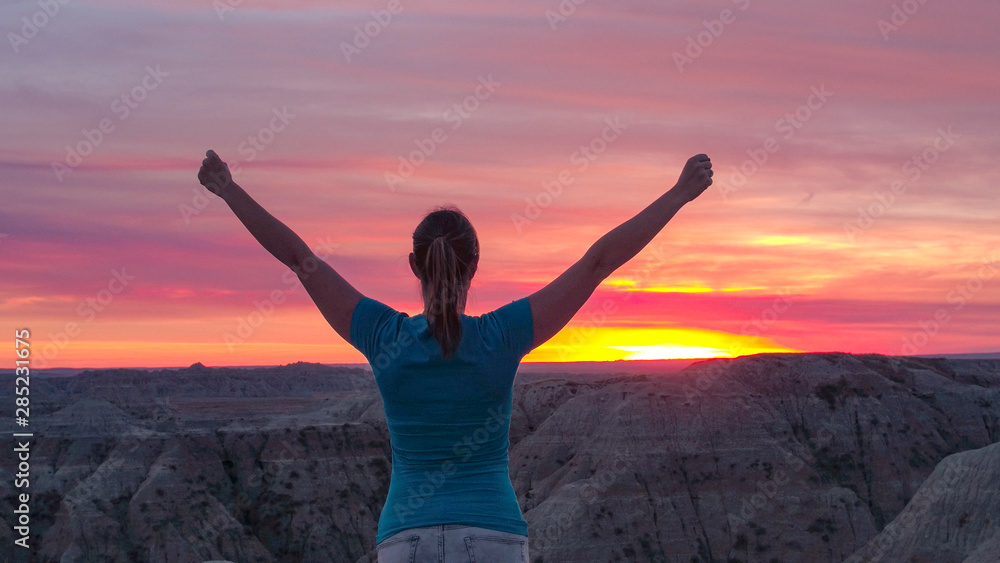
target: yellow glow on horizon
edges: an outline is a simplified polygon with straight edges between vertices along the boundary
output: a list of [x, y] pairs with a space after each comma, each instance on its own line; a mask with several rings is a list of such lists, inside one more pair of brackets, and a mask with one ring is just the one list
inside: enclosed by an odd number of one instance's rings
[[717, 358], [721, 357], [726, 358], [733, 356], [730, 352], [714, 348], [695, 346], [675, 346], [662, 345], [658, 346], [613, 346], [609, 348], [632, 352], [623, 358], [623, 360], [649, 360], [672, 359]]
[[678, 327], [594, 327], [584, 324], [572, 324], [541, 346], [525, 356], [524, 362], [616, 361], [621, 360], [732, 357], [751, 354], [773, 352], [797, 352], [801, 351], [776, 344], [769, 339], [701, 329]]
[[806, 245], [814, 247], [837, 248], [845, 248], [851, 246], [849, 243], [817, 237], [802, 236], [768, 235], [752, 238], [748, 242], [753, 245], [776, 246], [801, 245]]
[[798, 236], [787, 236], [771, 235], [753, 238], [750, 242], [754, 244], [769, 245], [809, 244], [810, 244], [814, 241], [808, 237]]
[[654, 286], [645, 288], [627, 288], [626, 291], [651, 292], [661, 293], [670, 292], [690, 293], [721, 292], [732, 292], [754, 290], [762, 290], [767, 288], [761, 286], [745, 287], [714, 288], [702, 287], [674, 287]]
[[[232, 349], [224, 342], [159, 342], [146, 340], [124, 341], [74, 341], [54, 355], [55, 346], [39, 348], [33, 356], [32, 368], [38, 369], [60, 367], [81, 368], [152, 367], [183, 367], [199, 362], [211, 367], [238, 366], [272, 366], [301, 362], [331, 364], [364, 364], [364, 358], [347, 343], [332, 337], [328, 343], [243, 342]], [[523, 362], [564, 362], [711, 358], [771, 352], [799, 352], [803, 351], [782, 346], [767, 339], [709, 330], [669, 326], [659, 327], [624, 327], [608, 326], [594, 327], [584, 323], [573, 323], [544, 344], [524, 357]]]
[[660, 293], [674, 292], [681, 293], [705, 293], [718, 291], [723, 292], [731, 292], [768, 289], [762, 286], [736, 287], [713, 288], [699, 285], [683, 286], [662, 286], [636, 287], [636, 282], [632, 280], [622, 279], [616, 279], [604, 282], [604, 284], [615, 288], [620, 291], [630, 291]]
[[711, 288], [705, 287], [677, 287], [655, 286], [650, 287], [640, 288], [627, 288], [626, 291], [652, 292], [659, 293], [673, 292], [686, 293], [702, 293], [715, 291]]

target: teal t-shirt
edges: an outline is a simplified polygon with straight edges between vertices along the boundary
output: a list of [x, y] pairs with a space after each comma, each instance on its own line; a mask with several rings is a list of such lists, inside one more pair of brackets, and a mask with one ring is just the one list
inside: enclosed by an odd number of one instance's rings
[[509, 430], [513, 381], [521, 358], [530, 351], [533, 340], [532, 315], [527, 297], [514, 301], [489, 313], [474, 317], [461, 314], [462, 336], [454, 357], [445, 361], [423, 314], [410, 317], [374, 299], [363, 297], [353, 312], [350, 329], [351, 344], [362, 352], [371, 365], [383, 401], [392, 452], [392, 466], [389, 491], [379, 519], [376, 543], [406, 529], [444, 524], [461, 524], [527, 535], [527, 526], [508, 475]]

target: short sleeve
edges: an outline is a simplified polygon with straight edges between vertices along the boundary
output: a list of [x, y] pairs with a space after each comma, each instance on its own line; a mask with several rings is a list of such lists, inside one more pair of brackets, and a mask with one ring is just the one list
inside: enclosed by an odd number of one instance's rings
[[532, 315], [528, 298], [524, 297], [501, 307], [485, 315], [494, 322], [504, 344], [512, 354], [519, 358], [527, 354], [531, 349], [534, 340]]
[[402, 313], [376, 300], [363, 296], [356, 306], [352, 314], [350, 329], [350, 343], [364, 355], [370, 361], [378, 351], [378, 347], [386, 331], [397, 326], [396, 320]]

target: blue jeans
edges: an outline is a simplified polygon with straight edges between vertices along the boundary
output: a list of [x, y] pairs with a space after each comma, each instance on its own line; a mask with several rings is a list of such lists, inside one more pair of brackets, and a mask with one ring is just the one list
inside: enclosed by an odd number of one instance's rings
[[477, 527], [461, 525], [438, 525], [436, 526], [407, 529], [392, 535], [375, 546], [379, 563], [528, 563], [528, 536]]

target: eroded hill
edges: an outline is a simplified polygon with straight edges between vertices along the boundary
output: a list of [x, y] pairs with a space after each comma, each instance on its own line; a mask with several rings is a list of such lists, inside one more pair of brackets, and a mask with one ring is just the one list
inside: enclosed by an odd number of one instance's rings
[[[946, 360], [829, 354], [770, 354], [700, 362], [678, 373], [575, 379], [569, 375], [515, 382], [509, 472], [530, 529], [532, 561], [842, 561], [863, 550], [900, 515], [944, 457], [1000, 442], [1000, 360]], [[181, 371], [100, 370], [60, 379], [33, 378], [32, 521], [35, 561], [358, 561], [373, 556], [377, 520], [388, 489], [391, 459], [381, 402], [368, 371], [306, 364], [250, 370], [196, 366]], [[955, 493], [955, 503], [941, 505], [978, 527], [975, 542], [996, 542], [997, 519], [981, 515], [973, 493]], [[924, 528], [894, 535], [895, 548], [933, 558], [935, 544]], [[12, 479], [0, 480], [4, 541], [12, 544]]]

